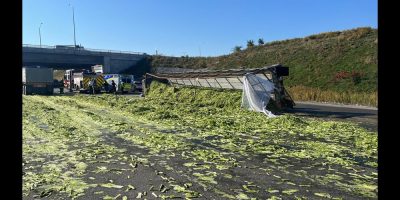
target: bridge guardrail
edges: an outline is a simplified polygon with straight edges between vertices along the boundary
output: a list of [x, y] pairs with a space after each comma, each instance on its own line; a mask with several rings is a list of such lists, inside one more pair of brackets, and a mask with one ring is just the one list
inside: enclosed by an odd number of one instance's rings
[[67, 49], [60, 49], [56, 48], [56, 46], [41, 45], [23, 44], [23, 47], [28, 47], [44, 49], [49, 49], [63, 51], [83, 52], [92, 53], [94, 54], [99, 53], [110, 53], [125, 54], [142, 55], [146, 55], [146, 53], [138, 52], [125, 51], [107, 50], [98, 49], [84, 48], [76, 48], [72, 47]]

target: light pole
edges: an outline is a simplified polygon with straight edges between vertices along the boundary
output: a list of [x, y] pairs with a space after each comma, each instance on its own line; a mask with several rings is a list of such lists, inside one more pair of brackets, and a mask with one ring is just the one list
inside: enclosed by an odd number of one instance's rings
[[74, 12], [74, 7], [70, 5], [72, 4], [70, 4], [68, 5], [71, 7], [72, 7], [73, 20], [74, 34], [74, 46], [76, 49], [76, 40], [75, 27]]
[[39, 32], [40, 44], [40, 48], [42, 46], [41, 39], [41, 30], [40, 32], [41, 25], [44, 23], [41, 23], [39, 27]]

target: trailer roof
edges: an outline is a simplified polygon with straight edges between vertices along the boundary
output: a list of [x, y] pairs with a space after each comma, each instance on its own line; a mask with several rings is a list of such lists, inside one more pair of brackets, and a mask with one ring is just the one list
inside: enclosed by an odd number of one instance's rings
[[189, 72], [181, 72], [159, 73], [146, 73], [146, 75], [153, 76], [153, 77], [166, 79], [173, 78], [205, 78], [226, 77], [233, 77], [242, 76], [248, 73], [258, 74], [269, 73], [273, 71], [278, 68], [287, 68], [279, 64], [275, 64], [277, 65], [273, 65], [260, 68], [246, 69], [240, 69], [218, 70], [195, 71]]
[[273, 65], [260, 68], [246, 69], [215, 70], [199, 71], [193, 71], [165, 73], [153, 73], [155, 74], [146, 73], [145, 78], [149, 77], [153, 77], [157, 79], [165, 79], [170, 83], [177, 86], [181, 85], [194, 86], [216, 88], [233, 89], [237, 89], [241, 90], [243, 87], [243, 76], [248, 73], [251, 73], [268, 80], [273, 81], [273, 74], [277, 76], [288, 76], [288, 67], [285, 67], [279, 64], [275, 64], [277, 65]]

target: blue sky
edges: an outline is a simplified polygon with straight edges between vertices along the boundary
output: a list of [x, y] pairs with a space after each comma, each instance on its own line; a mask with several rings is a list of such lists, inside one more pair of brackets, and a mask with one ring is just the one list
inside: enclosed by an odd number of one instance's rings
[[239, 0], [23, 0], [23, 44], [39, 44], [39, 27], [41, 22], [42, 45], [74, 44], [72, 16], [72, 8], [68, 6], [69, 2], [75, 9], [76, 35], [77, 43], [87, 48], [142, 52], [154, 55], [156, 51], [164, 55], [180, 56], [184, 55], [195, 56], [214, 56], [230, 54], [235, 45], [246, 47], [246, 41], [251, 39], [257, 42], [258, 38], [263, 38], [265, 42], [301, 37], [322, 32], [343, 30], [367, 26], [377, 28], [377, 0]]

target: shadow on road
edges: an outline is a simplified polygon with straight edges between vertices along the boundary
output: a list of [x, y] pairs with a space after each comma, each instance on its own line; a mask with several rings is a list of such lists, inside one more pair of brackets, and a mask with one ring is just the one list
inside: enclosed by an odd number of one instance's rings
[[299, 114], [308, 115], [314, 117], [333, 117], [343, 119], [351, 118], [356, 117], [365, 117], [369, 116], [371, 117], [377, 115], [373, 113], [349, 112], [335, 111], [331, 111], [323, 110], [316, 108], [296, 108], [292, 109], [288, 109], [284, 111], [288, 113]]
[[340, 107], [326, 106], [314, 105], [300, 104], [292, 109], [288, 109], [284, 110], [284, 112], [306, 117], [318, 118], [324, 120], [350, 121], [354, 122], [367, 129], [371, 131], [377, 131], [377, 110], [360, 109], [356, 108]]

